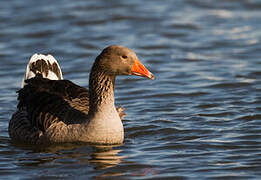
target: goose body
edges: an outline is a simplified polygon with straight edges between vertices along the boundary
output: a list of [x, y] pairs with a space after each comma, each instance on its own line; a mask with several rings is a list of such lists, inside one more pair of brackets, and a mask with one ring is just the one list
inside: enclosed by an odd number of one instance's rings
[[114, 102], [114, 82], [117, 75], [137, 75], [153, 79], [154, 77], [140, 62], [134, 52], [126, 47], [113, 45], [104, 49], [96, 59], [92, 67], [89, 79], [89, 90], [83, 87], [79, 86], [68, 80], [63, 80], [62, 72], [58, 63], [51, 54], [47, 56], [36, 54], [32, 56], [27, 66], [25, 75], [22, 82], [22, 87], [18, 92], [18, 103], [17, 110], [13, 115], [9, 123], [9, 134], [12, 140], [32, 144], [43, 144], [73, 142], [84, 142], [98, 144], [119, 144], [123, 142], [124, 138], [124, 128], [121, 120], [124, 115], [123, 108], [120, 107], [116, 108]]

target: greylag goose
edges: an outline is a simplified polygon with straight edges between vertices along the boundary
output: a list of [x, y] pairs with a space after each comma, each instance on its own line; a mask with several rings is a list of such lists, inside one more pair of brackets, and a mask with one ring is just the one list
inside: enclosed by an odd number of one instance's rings
[[138, 59], [136, 55], [131, 49], [121, 46], [112, 45], [104, 49], [97, 57], [91, 69], [89, 80], [89, 90], [83, 87], [79, 86], [68, 80], [63, 80], [62, 72], [58, 63], [53, 56], [49, 55], [48, 56], [35, 54], [31, 58], [28, 64], [22, 83], [22, 87], [18, 92], [18, 100], [17, 111], [13, 114], [9, 124], [9, 134], [12, 140], [25, 143], [36, 144], [47, 144], [71, 142], [84, 142], [96, 144], [121, 144], [124, 139], [124, 129], [121, 119], [124, 114], [123, 108], [116, 108], [114, 102], [114, 85], [116, 75], [133, 75], [142, 76], [150, 79], [154, 79], [153, 75]]

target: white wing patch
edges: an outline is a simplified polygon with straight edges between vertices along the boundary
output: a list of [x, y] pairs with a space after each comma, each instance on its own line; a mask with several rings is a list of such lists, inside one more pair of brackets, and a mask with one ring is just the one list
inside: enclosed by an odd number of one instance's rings
[[35, 77], [37, 73], [38, 74], [42, 75], [43, 78], [47, 78], [53, 80], [59, 80], [63, 79], [62, 72], [60, 67], [57, 61], [52, 55], [34, 54], [30, 59], [30, 60], [26, 68], [26, 71], [21, 84], [21, 88], [23, 88], [26, 84], [24, 81], [26, 80]]

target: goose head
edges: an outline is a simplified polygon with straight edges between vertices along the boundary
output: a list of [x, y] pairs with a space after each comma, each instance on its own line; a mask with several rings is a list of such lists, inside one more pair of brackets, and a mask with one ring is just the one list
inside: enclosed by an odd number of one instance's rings
[[109, 75], [115, 76], [120, 75], [133, 75], [145, 77], [150, 79], [154, 79], [154, 75], [141, 63], [134, 51], [124, 46], [113, 45], [106, 48], [105, 48], [97, 58], [95, 62], [99, 64], [99, 68], [101, 69]]

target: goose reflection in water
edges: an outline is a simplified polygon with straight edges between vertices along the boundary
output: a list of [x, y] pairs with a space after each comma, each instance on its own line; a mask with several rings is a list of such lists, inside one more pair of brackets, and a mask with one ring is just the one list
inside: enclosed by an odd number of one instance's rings
[[47, 147], [39, 147], [32, 149], [32, 147], [22, 145], [20, 148], [28, 150], [28, 151], [23, 158], [19, 158], [17, 165], [20, 166], [46, 166], [46, 164], [50, 164], [50, 168], [59, 168], [59, 165], [64, 164], [64, 165], [69, 164], [71, 168], [75, 168], [74, 164], [76, 166], [83, 165], [87, 167], [85, 168], [90, 168], [89, 164], [93, 165], [91, 167], [98, 170], [100, 169], [104, 169], [116, 166], [124, 159], [124, 156], [120, 156], [119, 153], [123, 150], [115, 149], [120, 145], [114, 146], [97, 146], [91, 145], [93, 146], [80, 145], [65, 144], [61, 145], [54, 145]]

